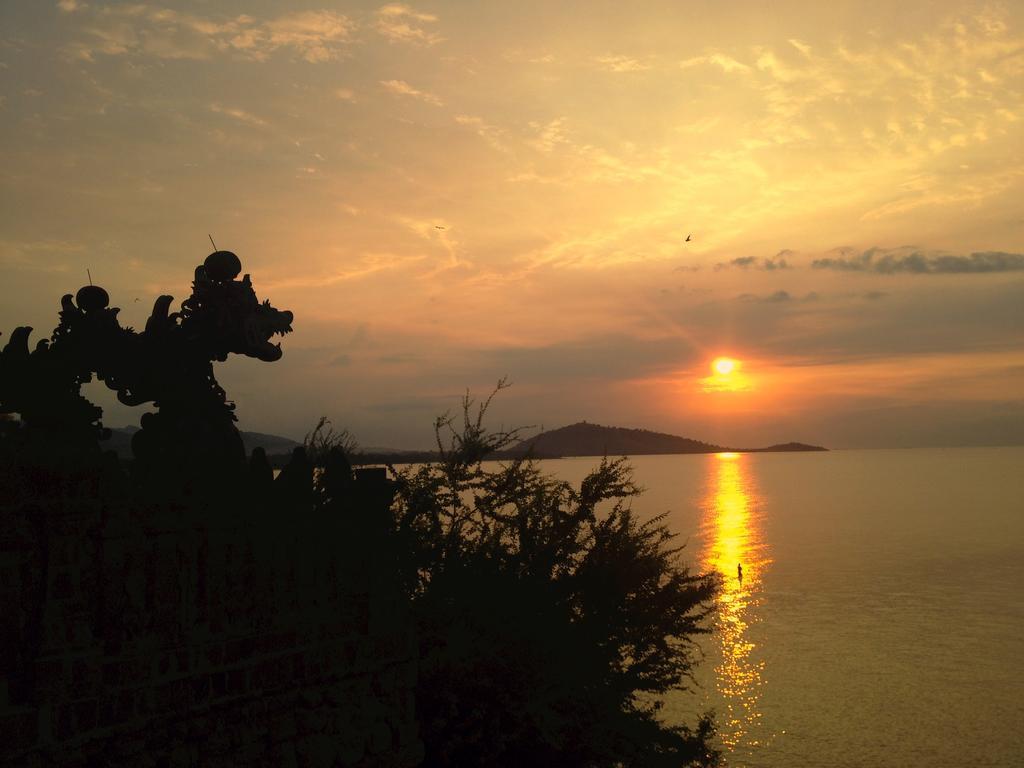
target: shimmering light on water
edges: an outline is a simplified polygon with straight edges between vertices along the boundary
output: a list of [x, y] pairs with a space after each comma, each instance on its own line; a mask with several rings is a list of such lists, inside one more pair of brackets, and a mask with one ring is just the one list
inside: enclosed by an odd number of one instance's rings
[[753, 610], [762, 602], [761, 575], [771, 563], [761, 530], [756, 490], [746, 455], [720, 452], [708, 465], [707, 496], [703, 504], [702, 537], [706, 543], [701, 556], [703, 572], [715, 571], [722, 576], [722, 590], [719, 596], [716, 620], [716, 637], [720, 650], [720, 658], [715, 669], [715, 682], [724, 707], [719, 713], [719, 732], [723, 744], [732, 748], [743, 742], [756, 746], [760, 738], [754, 727], [761, 716], [759, 705], [765, 663], [756, 645], [747, 634], [749, 623], [758, 619]]
[[[694, 571], [712, 568], [725, 578], [718, 619], [720, 632], [700, 639], [703, 654], [690, 690], [670, 697], [664, 716], [691, 724], [702, 711], [714, 710], [727, 768], [862, 768], [866, 766], [993, 767], [1024, 765], [1024, 555], [1024, 447], [855, 451], [821, 453], [660, 456], [635, 457], [636, 479], [647, 490], [633, 505], [642, 516], [664, 513]], [[546, 469], [577, 483], [599, 460], [579, 458], [544, 462]], [[743, 585], [738, 584], [736, 565], [743, 565]]]

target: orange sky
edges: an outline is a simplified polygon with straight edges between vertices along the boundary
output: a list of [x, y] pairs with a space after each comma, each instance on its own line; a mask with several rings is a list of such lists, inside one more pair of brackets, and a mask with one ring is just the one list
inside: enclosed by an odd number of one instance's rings
[[[465, 388], [483, 394], [503, 374], [515, 385], [495, 403], [496, 422], [558, 426], [584, 419], [742, 445], [798, 440], [839, 446], [1019, 443], [1024, 439], [1024, 16], [1021, 4], [922, 2], [357, 3], [216, 2], [138, 3], [12, 0], [0, 8], [0, 331], [29, 323], [40, 333], [54, 327], [59, 296], [84, 284], [86, 267], [122, 308], [123, 322], [139, 327], [158, 293], [187, 297], [193, 268], [208, 252], [207, 233], [240, 256], [260, 296], [297, 315], [280, 364], [231, 360], [217, 374], [237, 404], [241, 427], [299, 437], [324, 413], [368, 445], [427, 446], [434, 415], [456, 405]], [[723, 354], [742, 360], [743, 388], [709, 391], [710, 362]], [[112, 426], [138, 420], [97, 390]]]

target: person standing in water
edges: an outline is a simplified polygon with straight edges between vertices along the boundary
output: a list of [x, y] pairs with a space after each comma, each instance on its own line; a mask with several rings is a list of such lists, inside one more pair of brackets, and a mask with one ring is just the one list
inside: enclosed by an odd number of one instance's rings
[[737, 574], [739, 583], [742, 585], [743, 579], [743, 573], [742, 564], [737, 564]]

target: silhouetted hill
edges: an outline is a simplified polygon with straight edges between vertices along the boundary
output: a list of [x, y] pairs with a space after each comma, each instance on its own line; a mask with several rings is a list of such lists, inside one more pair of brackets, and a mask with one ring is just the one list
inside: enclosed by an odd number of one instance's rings
[[[293, 448], [302, 444], [285, 437], [263, 433], [242, 431], [241, 434], [247, 455], [256, 447], [262, 447], [269, 456], [290, 454]], [[134, 432], [138, 431], [138, 427], [113, 428], [110, 440], [102, 444], [103, 450], [114, 450], [123, 460], [132, 458], [131, 439]]]
[[507, 452], [521, 455], [532, 449], [533, 455], [541, 457], [624, 455], [677, 454], [711, 453], [726, 451], [759, 452], [772, 451], [819, 451], [828, 449], [794, 442], [770, 446], [766, 448], [738, 449], [711, 444], [689, 438], [646, 430], [604, 426], [583, 422], [548, 431], [522, 441]]
[[824, 447], [794, 442], [786, 442], [788, 443], [778, 444], [762, 448], [737, 449], [742, 452], [797, 452], [820, 451], [825, 451], [830, 450]]
[[531, 448], [536, 456], [578, 456], [698, 453], [719, 452], [726, 448], [683, 437], [645, 430], [605, 426], [582, 422], [553, 430], [546, 431], [521, 442], [510, 451], [524, 453]]

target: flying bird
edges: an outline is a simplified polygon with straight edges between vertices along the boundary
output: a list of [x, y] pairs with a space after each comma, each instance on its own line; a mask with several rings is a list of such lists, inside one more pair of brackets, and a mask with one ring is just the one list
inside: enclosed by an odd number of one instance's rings
[[444, 230], [445, 228], [444, 226], [436, 225], [435, 224], [435, 228], [439, 230]]
[[691, 234], [688, 234], [685, 240], [685, 242], [690, 242], [692, 237]]

